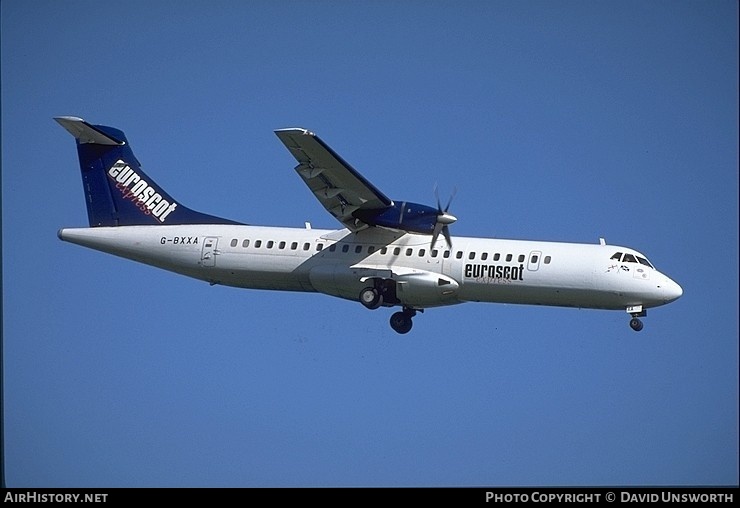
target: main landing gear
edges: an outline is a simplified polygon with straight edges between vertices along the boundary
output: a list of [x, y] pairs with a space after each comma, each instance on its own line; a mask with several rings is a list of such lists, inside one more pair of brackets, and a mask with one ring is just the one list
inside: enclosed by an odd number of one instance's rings
[[363, 288], [359, 294], [359, 301], [367, 308], [373, 310], [383, 306], [393, 306], [399, 303], [396, 294], [396, 289], [395, 284], [392, 280], [382, 279], [371, 280], [373, 285]]
[[[372, 310], [377, 309], [382, 306], [394, 306], [400, 303], [395, 294], [395, 286], [391, 281], [379, 280], [371, 287], [367, 287], [362, 290], [359, 295], [359, 301], [367, 308]], [[394, 313], [390, 319], [390, 325], [393, 330], [400, 334], [405, 334], [409, 332], [413, 325], [412, 319], [416, 314], [418, 310], [404, 306], [402, 311]]]
[[642, 304], [638, 306], [633, 306], [627, 307], [626, 311], [632, 316], [632, 318], [629, 323], [630, 327], [635, 331], [638, 332], [642, 330], [644, 326], [642, 322], [639, 318], [647, 316], [647, 311], [642, 308]]
[[367, 308], [373, 310], [378, 308], [383, 305], [384, 300], [382, 292], [378, 289], [374, 287], [369, 287], [364, 289], [360, 292], [359, 299], [362, 304]]
[[413, 325], [412, 318], [415, 316], [417, 311], [411, 308], [404, 307], [403, 311], [397, 312], [392, 315], [390, 319], [390, 325], [394, 331], [400, 334], [405, 334], [409, 332]]

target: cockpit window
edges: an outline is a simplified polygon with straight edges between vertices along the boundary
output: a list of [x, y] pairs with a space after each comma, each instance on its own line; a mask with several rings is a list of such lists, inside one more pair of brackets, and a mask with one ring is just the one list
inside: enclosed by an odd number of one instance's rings
[[639, 263], [654, 269], [654, 268], [648, 260], [642, 257], [638, 256], [637, 257]]
[[643, 257], [627, 253], [624, 254], [620, 252], [616, 252], [610, 259], [623, 262], [638, 263], [649, 267], [655, 269], [651, 263], [647, 259]]

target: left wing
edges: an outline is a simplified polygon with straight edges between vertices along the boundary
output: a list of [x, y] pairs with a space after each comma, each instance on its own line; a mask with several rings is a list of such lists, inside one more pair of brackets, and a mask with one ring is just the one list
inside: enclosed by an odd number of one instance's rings
[[381, 211], [393, 206], [394, 202], [382, 193], [313, 133], [307, 130], [298, 128], [276, 130], [275, 132], [299, 163], [295, 169], [324, 207], [345, 226], [352, 231], [358, 231], [367, 228], [370, 224], [357, 218], [354, 212], [368, 210]]

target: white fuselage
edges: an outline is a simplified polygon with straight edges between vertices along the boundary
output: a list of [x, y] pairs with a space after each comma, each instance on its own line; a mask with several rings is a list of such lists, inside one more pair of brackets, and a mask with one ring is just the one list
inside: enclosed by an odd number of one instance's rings
[[622, 310], [632, 306], [655, 307], [676, 300], [683, 293], [679, 285], [648, 264], [616, 262], [612, 257], [617, 251], [643, 257], [640, 253], [628, 248], [610, 245], [452, 237], [453, 249], [448, 249], [443, 238], [432, 249], [430, 236], [372, 228], [358, 232], [238, 225], [161, 225], [82, 228], [66, 228], [59, 231], [59, 237], [63, 240], [216, 284], [255, 289], [319, 292], [356, 301], [360, 292], [372, 278], [392, 279], [397, 282], [399, 303], [410, 308], [420, 309], [469, 301], [511, 303]]

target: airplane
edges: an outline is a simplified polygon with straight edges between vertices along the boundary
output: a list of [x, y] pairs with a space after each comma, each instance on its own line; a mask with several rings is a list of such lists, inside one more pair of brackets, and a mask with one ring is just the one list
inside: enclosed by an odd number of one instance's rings
[[326, 210], [344, 227], [335, 230], [315, 229], [307, 222], [304, 228], [254, 226], [194, 211], [175, 199], [144, 172], [123, 132], [113, 127], [89, 124], [81, 118], [66, 116], [53, 118], [75, 137], [90, 227], [59, 229], [59, 239], [218, 285], [252, 289], [315, 292], [362, 303], [368, 309], [400, 307], [390, 318], [390, 327], [400, 335], [410, 332], [415, 314], [426, 309], [469, 302], [489, 302], [627, 311], [631, 329], [641, 331], [648, 308], [665, 305], [679, 298], [683, 292], [678, 283], [656, 269], [644, 254], [627, 247], [607, 245], [603, 239], [593, 244], [466, 237], [452, 237], [448, 228], [457, 220], [449, 211], [452, 196], [443, 209], [437, 193], [437, 207], [391, 199], [366, 179], [314, 133], [302, 128], [279, 129], [274, 132], [296, 160], [295, 170]]

